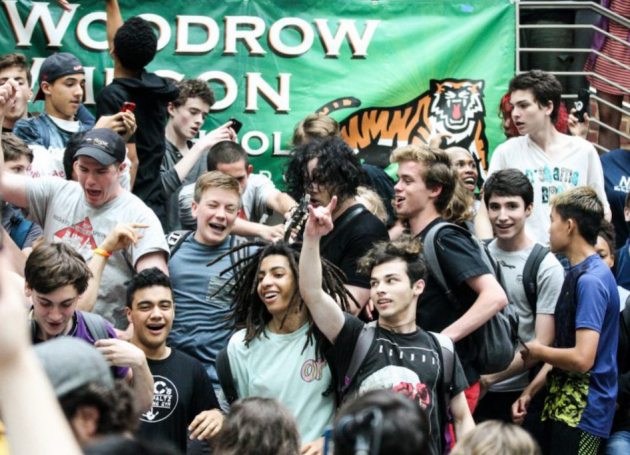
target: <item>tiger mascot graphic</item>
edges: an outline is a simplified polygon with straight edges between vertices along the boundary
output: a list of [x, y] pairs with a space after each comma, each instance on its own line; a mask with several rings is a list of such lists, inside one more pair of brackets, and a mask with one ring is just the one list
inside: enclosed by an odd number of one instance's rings
[[[360, 109], [340, 122], [341, 132], [347, 143], [356, 150], [360, 159], [383, 168], [388, 166], [391, 151], [398, 147], [410, 144], [428, 144], [431, 137], [441, 133], [450, 133], [451, 137], [442, 142], [442, 147], [460, 146], [470, 151], [475, 159], [480, 176], [484, 175], [483, 170], [487, 168], [488, 141], [485, 132], [485, 108], [483, 100], [484, 81], [480, 80], [443, 79], [430, 81], [430, 88], [418, 97], [402, 105], [384, 108], [379, 107]], [[349, 97], [334, 100], [321, 107], [317, 112], [325, 115], [341, 109], [359, 107], [362, 103], [356, 98]]]

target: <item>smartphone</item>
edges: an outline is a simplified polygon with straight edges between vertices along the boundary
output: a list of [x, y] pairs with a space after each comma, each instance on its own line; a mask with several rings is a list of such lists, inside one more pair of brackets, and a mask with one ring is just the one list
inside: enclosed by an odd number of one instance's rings
[[590, 94], [589, 90], [585, 89], [580, 89], [578, 93], [578, 97], [574, 104], [574, 109], [577, 111], [576, 116], [579, 122], [583, 123], [585, 121], [584, 116], [586, 113], [588, 116], [590, 109]]
[[132, 102], [124, 102], [122, 108], [121, 107], [121, 112], [125, 112], [129, 111], [130, 112], [134, 112], [135, 108], [136, 108], [136, 104]]
[[235, 118], [231, 118], [228, 120], [232, 122], [231, 128], [232, 128], [234, 132], [238, 134], [243, 125], [242, 122], [241, 122]]

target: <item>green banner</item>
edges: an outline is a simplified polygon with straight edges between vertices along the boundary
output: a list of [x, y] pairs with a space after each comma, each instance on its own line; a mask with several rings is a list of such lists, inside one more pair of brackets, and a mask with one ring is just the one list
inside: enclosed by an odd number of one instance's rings
[[[278, 185], [282, 182], [282, 166], [291, 147], [290, 142], [295, 125], [308, 114], [322, 111], [342, 123], [344, 137], [366, 162], [387, 166], [390, 151], [401, 144], [426, 142], [433, 133], [450, 132], [453, 136], [449, 143], [465, 146], [476, 154], [485, 167], [492, 149], [504, 139], [497, 113], [500, 100], [515, 69], [515, 5], [509, 0], [395, 0], [383, 1], [277, 0], [167, 1], [145, 0], [138, 2], [120, 0], [123, 19], [138, 15], [154, 23], [159, 34], [159, 52], [147, 70], [175, 79], [203, 78], [215, 89], [217, 101], [203, 129], [209, 131], [235, 116], [245, 124], [238, 138], [249, 153], [256, 172], [268, 171]], [[71, 12], [65, 12], [55, 3], [4, 0], [0, 23], [0, 53], [22, 52], [33, 61], [33, 74], [35, 82], [43, 58], [58, 50], [77, 55], [86, 68], [86, 104], [92, 106], [100, 89], [112, 78], [113, 64], [106, 48], [104, 1], [87, 0], [71, 4]], [[43, 110], [43, 103], [38, 101], [31, 110]]]

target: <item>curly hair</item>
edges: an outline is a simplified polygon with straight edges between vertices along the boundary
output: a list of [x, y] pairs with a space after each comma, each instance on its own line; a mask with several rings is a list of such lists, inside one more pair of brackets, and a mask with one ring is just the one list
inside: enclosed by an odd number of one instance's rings
[[[248, 348], [252, 340], [261, 338], [265, 331], [266, 324], [273, 318], [258, 294], [257, 289], [260, 280], [258, 274], [263, 260], [268, 256], [279, 255], [287, 258], [296, 284], [289, 306], [282, 321], [283, 324], [291, 309], [297, 305], [298, 310], [308, 310], [305, 306], [299, 292], [299, 257], [301, 245], [295, 244], [291, 245], [282, 242], [270, 243], [260, 241], [244, 243], [235, 247], [211, 261], [208, 265], [212, 265], [229, 255], [246, 248], [257, 248], [254, 253], [240, 260], [221, 272], [221, 276], [231, 271], [233, 275], [217, 292], [228, 286], [234, 297], [234, 312], [229, 319], [234, 319], [234, 329], [246, 329], [245, 344]], [[343, 310], [348, 311], [350, 300], [358, 305], [355, 299], [345, 289], [343, 272], [330, 262], [322, 258], [322, 286], [325, 292], [332, 296], [340, 305]], [[322, 356], [321, 347], [325, 339], [312, 321], [309, 314], [309, 328], [304, 349], [310, 344], [316, 343], [318, 357]]]
[[114, 37], [114, 52], [120, 63], [123, 67], [132, 70], [142, 70], [153, 60], [157, 52], [157, 37], [150, 23], [142, 18], [136, 16], [129, 19], [119, 28]]
[[172, 103], [176, 107], [184, 106], [189, 98], [198, 98], [211, 107], [215, 102], [215, 96], [214, 92], [206, 82], [200, 79], [185, 79], [175, 85], [179, 88], [179, 97]]
[[164, 273], [163, 271], [156, 267], [145, 269], [135, 274], [127, 284], [126, 293], [126, 306], [131, 309], [133, 309], [133, 300], [137, 291], [144, 289], [154, 287], [161, 287], [169, 289], [172, 294], [172, 282], [169, 276]]
[[[336, 195], [339, 204], [357, 195], [357, 187], [365, 183], [366, 176], [357, 157], [346, 143], [338, 137], [327, 137], [314, 139], [295, 148], [292, 153], [292, 157], [287, 166], [285, 175], [289, 194], [296, 200], [300, 200], [304, 195], [308, 187], [313, 183], [325, 187], [332, 195]], [[317, 164], [310, 177], [308, 171], [308, 164], [312, 159], [317, 159]]]
[[379, 241], [359, 260], [358, 268], [359, 272], [369, 276], [374, 267], [386, 263], [396, 260], [401, 260], [407, 264], [407, 273], [412, 284], [421, 279], [426, 279], [427, 275], [427, 267], [426, 262], [422, 253], [422, 241], [409, 237], [404, 237], [398, 240]]

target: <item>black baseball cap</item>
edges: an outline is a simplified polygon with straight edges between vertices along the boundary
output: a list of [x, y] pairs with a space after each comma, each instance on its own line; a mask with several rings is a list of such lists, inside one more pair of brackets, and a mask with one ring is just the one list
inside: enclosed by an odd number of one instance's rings
[[46, 99], [41, 88], [41, 83], [46, 82], [51, 83], [62, 77], [73, 74], [85, 74], [84, 67], [77, 57], [69, 53], [55, 53], [44, 60], [40, 69], [38, 81], [39, 81], [40, 87], [34, 99], [34, 101]]
[[74, 156], [75, 159], [81, 156], [87, 156], [94, 159], [104, 166], [108, 166], [118, 161], [121, 163], [125, 160], [126, 154], [126, 149], [125, 142], [119, 134], [110, 129], [100, 128], [87, 132], [84, 138]]

